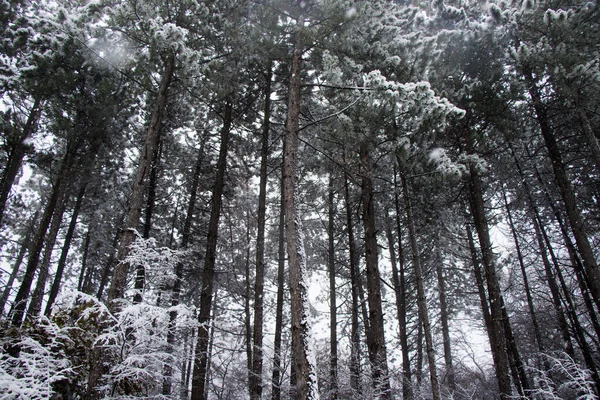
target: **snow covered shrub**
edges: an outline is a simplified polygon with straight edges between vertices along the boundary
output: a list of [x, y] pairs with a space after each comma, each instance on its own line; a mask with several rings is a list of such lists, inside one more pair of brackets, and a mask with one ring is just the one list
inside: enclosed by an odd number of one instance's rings
[[567, 354], [563, 352], [557, 352], [550, 354], [540, 354], [541, 358], [545, 361], [550, 368], [547, 370], [534, 368], [530, 368], [534, 376], [535, 389], [531, 393], [531, 398], [543, 400], [597, 400], [598, 396], [595, 395], [594, 390], [595, 385], [590, 371], [579, 364]]
[[64, 351], [72, 344], [69, 332], [46, 318], [41, 318], [20, 329], [12, 328], [1, 333], [0, 343], [2, 350], [0, 354], [0, 399], [22, 400], [50, 399], [55, 393], [68, 392], [69, 383], [77, 373]]

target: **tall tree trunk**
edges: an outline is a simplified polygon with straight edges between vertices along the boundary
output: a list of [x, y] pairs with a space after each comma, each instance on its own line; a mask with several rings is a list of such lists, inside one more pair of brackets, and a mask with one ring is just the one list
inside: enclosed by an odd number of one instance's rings
[[18, 138], [14, 138], [14, 143], [10, 143], [11, 150], [0, 180], [0, 226], [1, 226], [8, 198], [16, 177], [21, 167], [27, 148], [26, 142], [31, 136], [35, 130], [38, 121], [41, 115], [43, 102], [40, 98], [36, 98], [33, 104], [26, 122]]
[[[475, 165], [470, 164], [469, 189], [470, 205], [472, 214], [479, 239], [486, 279], [489, 299], [491, 323], [488, 332], [501, 399], [506, 400], [510, 398], [511, 392], [508, 357], [504, 331], [503, 315], [500, 286], [495, 267], [495, 258], [493, 253], [485, 211], [481, 179]], [[467, 132], [467, 151], [473, 154], [473, 147], [471, 133]]]
[[[250, 246], [247, 245], [244, 265], [245, 279], [244, 308], [245, 341], [246, 353], [246, 366], [248, 377], [248, 388], [250, 399], [253, 395], [252, 387], [253, 377], [253, 368], [252, 370], [253, 362], [252, 350], [253, 338], [253, 329], [251, 325], [251, 317], [250, 306], [252, 294], [250, 280]], [[251, 244], [250, 231], [250, 217], [249, 212], [246, 212], [246, 243]]]
[[41, 264], [38, 272], [38, 276], [35, 288], [33, 292], [27, 313], [27, 318], [34, 318], [39, 316], [42, 308], [42, 304], [48, 278], [52, 255], [58, 234], [62, 223], [63, 217], [66, 207], [66, 194], [63, 193], [55, 211], [50, 227], [50, 229], [45, 240], [46, 241]]
[[272, 385], [271, 396], [271, 400], [280, 400], [281, 396], [282, 369], [281, 362], [281, 348], [282, 338], [283, 312], [285, 277], [285, 226], [283, 180], [282, 175], [280, 190], [281, 188], [279, 221], [278, 244], [278, 260], [277, 283], [276, 311], [275, 320], [275, 329], [273, 363], [272, 377], [271, 381]]
[[[402, 313], [404, 308], [403, 301], [403, 289], [401, 285], [399, 275], [395, 249], [395, 243], [392, 231], [392, 222], [386, 209], [385, 215], [386, 219], [386, 233], [390, 256], [390, 262], [392, 269], [392, 277], [395, 295], [397, 313], [397, 317], [399, 325], [399, 334], [401, 347], [403, 346], [402, 331], [406, 329], [406, 315]], [[402, 381], [403, 393], [403, 399], [407, 400], [411, 397], [410, 370], [409, 371], [409, 379], [406, 378], [406, 367], [403, 365]], [[404, 348], [401, 348], [402, 352], [403, 364], [405, 363]], [[398, 260], [402, 264], [401, 268], [403, 268], [404, 260]], [[397, 254], [401, 254], [403, 251], [401, 248]], [[408, 359], [408, 367], [410, 364], [410, 359]], [[400, 245], [400, 240], [397, 241]]]
[[335, 237], [334, 239], [335, 229], [334, 222], [335, 214], [334, 203], [335, 197], [332, 174], [330, 173], [329, 179], [328, 196], [328, 265], [329, 285], [330, 303], [329, 307], [330, 311], [330, 363], [329, 378], [330, 382], [329, 393], [329, 398], [333, 400], [338, 399], [338, 378], [337, 374], [338, 364], [338, 350], [337, 327], [336, 280], [335, 255]]
[[435, 262], [439, 293], [440, 311], [440, 319], [442, 327], [442, 333], [446, 374], [447, 387], [452, 395], [456, 391], [456, 387], [450, 336], [449, 323], [448, 308], [446, 294], [446, 283], [443, 271], [442, 260], [436, 260]]
[[85, 278], [88, 272], [87, 269], [87, 262], [89, 254], [89, 249], [91, 237], [91, 230], [89, 226], [85, 237], [83, 248], [83, 253], [82, 257], [81, 268], [79, 276], [77, 290], [86, 293], [84, 287], [85, 289]]
[[578, 250], [581, 255], [589, 289], [592, 296], [597, 307], [600, 308], [600, 273], [596, 259], [589, 241], [584, 221], [581, 215], [573, 189], [568, 177], [558, 144], [551, 127], [547, 108], [541, 99], [540, 90], [531, 72], [528, 68], [524, 68], [524, 75], [529, 88], [529, 93], [533, 102], [533, 105], [542, 136], [544, 140], [553, 169], [555, 181], [563, 201], [567, 215]]
[[[541, 220], [538, 209], [525, 175], [515, 152], [508, 138], [506, 141], [523, 185], [525, 189], [530, 208], [533, 214], [532, 219], [536, 238], [549, 287], [551, 292], [554, 308], [557, 318], [558, 323], [564, 342], [564, 348], [568, 355], [573, 356], [573, 346], [569, 329], [561, 303], [560, 294], [548, 256], [542, 233], [542, 229], [539, 223]], [[548, 252], [553, 250], [549, 247]]]
[[217, 170], [211, 200], [211, 209], [206, 244], [206, 251], [202, 276], [202, 288], [200, 298], [200, 306], [198, 316], [199, 327], [192, 379], [192, 387], [191, 400], [205, 400], [206, 380], [209, 360], [207, 351], [209, 343], [209, 330], [214, 288], [214, 280], [219, 224], [227, 163], [227, 157], [233, 117], [233, 107], [231, 100], [227, 100], [225, 105], [223, 119], [223, 126], [221, 130], [221, 140], [217, 165]]
[[253, 400], [261, 399], [263, 386], [262, 379], [263, 355], [263, 318], [264, 277], [265, 263], [264, 259], [265, 237], [266, 209], [267, 172], [269, 149], [269, 136], [270, 126], [271, 102], [272, 62], [269, 62], [267, 67], [263, 119], [259, 191], [256, 250], [256, 264], [254, 294], [254, 317], [251, 376], [250, 385], [250, 398]]
[[574, 350], [569, 329], [561, 302], [561, 297], [552, 268], [549, 260], [539, 224], [535, 215], [532, 219], [537, 242], [544, 267], [546, 278], [552, 297], [552, 302], [564, 343], [563, 347], [565, 351], [570, 357], [574, 357]]
[[347, 171], [344, 174], [344, 194], [346, 214], [346, 220], [348, 240], [351, 293], [352, 308], [351, 309], [351, 334], [349, 370], [350, 370], [350, 385], [354, 399], [362, 399], [361, 376], [361, 351], [359, 319], [359, 287], [361, 284], [359, 277], [360, 273], [358, 266], [357, 252], [354, 237], [354, 232], [352, 214], [352, 206], [351, 208]]
[[373, 181], [373, 167], [368, 144], [364, 142], [360, 147], [359, 153], [362, 167], [361, 192], [363, 225], [364, 225], [365, 254], [367, 286], [367, 298], [369, 309], [370, 335], [367, 339], [375, 394], [379, 399], [391, 399], [391, 390], [387, 362], [387, 354], [385, 344], [384, 324], [381, 294], [381, 281], [378, 263], [377, 240], [377, 235]]
[[18, 292], [15, 297], [13, 305], [11, 322], [12, 326], [18, 327], [21, 325], [25, 312], [27, 300], [29, 296], [34, 276], [38, 268], [40, 255], [44, 246], [46, 235], [56, 209], [59, 205], [59, 201], [62, 196], [62, 187], [72, 163], [74, 154], [69, 145], [61, 162], [60, 169], [54, 182], [53, 188], [47, 200], [33, 243], [27, 262], [25, 274]]
[[597, 172], [600, 172], [600, 146], [596, 137], [593, 131], [590, 121], [578, 95], [576, 95], [575, 107], [576, 107], [581, 123], [584, 137], [590, 149], [593, 161], [594, 161]]
[[425, 294], [420, 252], [418, 246], [415, 227], [412, 212], [409, 193], [405, 175], [401, 168], [400, 176], [402, 187], [409, 238], [410, 247], [412, 252], [413, 266], [415, 274], [415, 281], [417, 292], [417, 301], [419, 312], [419, 318], [423, 327], [423, 332], [425, 340], [427, 357], [428, 361], [433, 400], [440, 400], [440, 389], [438, 381], [435, 355], [430, 323], [427, 308], [427, 300]]
[[160, 139], [160, 130], [167, 103], [168, 91], [173, 78], [175, 67], [175, 58], [174, 54], [168, 54], [164, 63], [164, 70], [161, 77], [160, 85], [146, 135], [145, 143], [139, 158], [132, 188], [128, 198], [127, 209], [123, 228], [120, 234], [117, 255], [117, 265], [115, 266], [107, 297], [108, 308], [113, 312], [118, 311], [119, 307], [115, 300], [122, 299], [125, 293], [130, 266], [125, 260], [129, 252], [129, 248], [136, 236], [136, 228], [138, 227], [143, 203], [147, 188], [147, 181], [150, 173], [154, 155]]
[[299, 17], [297, 21], [297, 31], [292, 55], [288, 99], [286, 126], [284, 138], [284, 157], [283, 174], [285, 225], [289, 273], [291, 309], [292, 341], [292, 355], [295, 380], [295, 395], [298, 400], [313, 399], [318, 398], [317, 375], [311, 340], [311, 330], [309, 318], [307, 285], [305, 280], [306, 264], [302, 227], [300, 215], [297, 209], [297, 177], [299, 120], [301, 95], [300, 87], [301, 83], [301, 69], [303, 48], [301, 42], [301, 34], [299, 30], [304, 24], [303, 18]]
[[54, 280], [50, 291], [44, 314], [49, 317], [53, 306], [59, 292], [67, 257], [75, 230], [82, 202], [85, 194], [87, 184], [83, 184], [77, 196], [68, 229], [66, 234], [55, 274]]
[[[145, 239], [149, 239], [152, 227], [152, 220], [155, 207], [158, 166], [161, 155], [162, 143], [159, 137], [159, 142], [155, 150], [152, 158], [151, 167], [148, 183], [148, 190], [144, 220], [142, 238]], [[142, 302], [146, 279], [146, 270], [144, 265], [141, 263], [135, 266], [136, 274], [134, 284], [134, 289], [133, 304], [138, 304]]]
[[467, 222], [466, 227], [467, 239], [470, 252], [473, 269], [479, 296], [484, 324], [488, 337], [492, 335], [492, 320], [491, 318], [489, 304], [487, 300], [487, 294], [485, 288], [485, 281], [482, 273], [479, 255], [476, 248], [470, 225]]
[[[198, 189], [200, 181], [200, 176], [204, 152], [205, 136], [203, 136], [196, 160], [191, 183], [186, 214], [182, 231], [181, 248], [186, 249], [190, 241], [192, 221], [193, 221]], [[172, 290], [171, 299], [171, 307], [174, 308], [178, 306], [180, 302], [180, 295], [183, 276], [183, 262], [177, 262], [175, 269], [175, 279]], [[173, 309], [169, 313], [169, 321], [167, 329], [167, 352], [172, 355], [176, 337], [176, 329], [177, 311]], [[170, 363], [166, 363], [163, 372], [163, 379], [162, 394], [166, 396], [170, 395], [172, 390], [172, 368]], [[185, 385], [185, 397], [187, 400], [187, 385]], [[184, 360], [184, 366], [183, 370], [186, 370]], [[186, 376], [182, 371], [183, 377]]]
[[4, 289], [0, 298], [0, 316], [4, 314], [4, 309], [12, 291], [12, 287], [21, 267], [25, 255], [31, 246], [31, 238], [39, 215], [39, 211], [36, 211], [26, 229], [24, 237], [22, 240], [19, 252], [15, 261], [13, 269], [7, 281]]
[[521, 271], [529, 312], [532, 323], [534, 333], [534, 337], [537, 344], [538, 350], [540, 353], [544, 353], [544, 349], [541, 332], [537, 318], [528, 278], [525, 266], [524, 260], [513, 219], [512, 215], [504, 187], [502, 191], [504, 203], [507, 214], [509, 225], [515, 246], [517, 257]]
[[402, 356], [402, 380], [403, 400], [411, 400], [413, 396], [412, 391], [412, 375], [410, 365], [410, 355], [408, 343], [407, 318], [407, 285], [405, 273], [405, 259], [402, 238], [401, 213], [400, 200], [398, 192], [399, 187], [397, 180], [397, 168], [395, 165], [394, 170], [394, 203], [396, 214], [396, 224], [397, 234], [399, 271], [393, 268], [392, 273], [396, 297], [396, 301], [399, 325], [399, 333]]

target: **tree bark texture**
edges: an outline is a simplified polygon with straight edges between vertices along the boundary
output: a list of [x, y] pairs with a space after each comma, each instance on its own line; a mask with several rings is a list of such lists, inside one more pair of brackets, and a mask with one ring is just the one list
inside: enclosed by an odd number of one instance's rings
[[81, 188], [76, 199], [68, 229], [67, 230], [54, 278], [46, 305], [44, 315], [49, 316], [60, 289], [61, 284], [67, 257], [74, 234], [79, 214], [85, 193], [86, 185], [84, 184]]
[[370, 335], [367, 340], [375, 393], [376, 398], [391, 399], [391, 390], [387, 362], [387, 354], [385, 344], [384, 324], [381, 294], [381, 282], [378, 262], [377, 235], [373, 181], [373, 167], [368, 144], [363, 142], [359, 151], [362, 169], [361, 187], [362, 213], [364, 230], [367, 291], [367, 298], [369, 309]]
[[335, 251], [335, 228], [334, 224], [335, 212], [334, 204], [335, 198], [335, 194], [333, 184], [333, 178], [330, 172], [328, 190], [328, 264], [329, 285], [330, 305], [329, 303], [330, 316], [330, 360], [329, 379], [330, 383], [329, 388], [329, 399], [334, 400], [338, 398], [338, 350], [337, 327], [336, 280]]
[[[300, 216], [297, 209], [297, 184], [298, 142], [301, 92], [301, 69], [303, 49], [300, 40], [301, 33], [297, 31], [291, 62], [291, 70], [288, 97], [288, 104], [284, 144], [283, 182], [285, 220], [290, 289], [292, 337], [292, 355], [295, 378], [295, 395], [298, 400], [316, 399], [319, 397], [317, 383], [317, 377], [315, 361], [312, 352], [310, 318], [308, 306], [308, 294], [305, 280], [306, 268], [302, 227]], [[298, 29], [303, 26], [303, 18], [299, 17], [297, 24]]]
[[1, 226], [8, 198], [16, 177], [20, 169], [27, 150], [26, 142], [34, 132], [42, 111], [43, 102], [40, 98], [36, 98], [33, 104], [26, 122], [22, 130], [13, 141], [8, 140], [11, 147], [8, 159], [0, 180], [0, 226]]
[[[480, 244], [489, 299], [490, 321], [488, 332], [501, 399], [506, 400], [511, 397], [511, 390], [506, 342], [504, 331], [504, 314], [502, 308], [500, 283], [497, 276], [487, 220], [485, 212], [481, 179], [475, 166], [470, 164], [469, 186], [470, 206]], [[472, 151], [472, 143], [468, 146]], [[472, 140], [469, 136], [468, 141]]]
[[266, 200], [268, 169], [270, 119], [271, 111], [271, 98], [272, 62], [269, 62], [267, 68], [263, 116], [260, 171], [258, 211], [257, 220], [256, 259], [256, 265], [254, 291], [254, 317], [251, 372], [250, 379], [250, 396], [251, 400], [259, 400], [262, 396], [263, 340], [264, 300], [264, 284], [265, 262], [264, 258], [265, 244]]
[[164, 67], [154, 107], [146, 134], [145, 143], [139, 158], [132, 188], [128, 198], [127, 211], [122, 231], [120, 233], [117, 255], [117, 265], [115, 266], [107, 297], [107, 302], [110, 310], [114, 312], [119, 310], [119, 305], [115, 300], [124, 298], [130, 266], [125, 260], [129, 253], [129, 249], [135, 238], [141, 215], [143, 203], [147, 188], [147, 182], [152, 166], [153, 158], [160, 140], [160, 129], [167, 103], [168, 91], [174, 75], [175, 65], [175, 58], [173, 54], [169, 54], [164, 62]]
[[430, 380], [432, 388], [432, 394], [433, 400], [440, 400], [440, 389], [438, 380], [434, 348], [430, 322], [427, 309], [427, 300], [425, 294], [420, 252], [418, 245], [410, 200], [410, 196], [407, 181], [404, 172], [400, 168], [400, 176], [402, 187], [409, 238], [410, 247], [412, 252], [413, 266], [415, 274], [415, 281], [417, 292], [417, 303], [419, 311], [419, 318], [422, 324], [427, 356], [429, 367]]
[[227, 163], [227, 155], [229, 146], [233, 116], [233, 105], [229, 99], [224, 106], [223, 125], [221, 132], [221, 140], [217, 165], [217, 170], [211, 200], [211, 209], [206, 244], [206, 250], [202, 275], [202, 288], [200, 298], [200, 306], [198, 314], [198, 320], [199, 326], [192, 378], [192, 387], [191, 400], [204, 400], [206, 390], [209, 356], [208, 358], [209, 335], [214, 286], [214, 281], [218, 233]]

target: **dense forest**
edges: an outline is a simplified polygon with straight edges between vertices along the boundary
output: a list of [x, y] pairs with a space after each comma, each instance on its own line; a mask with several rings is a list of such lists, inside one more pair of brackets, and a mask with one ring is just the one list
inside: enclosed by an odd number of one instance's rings
[[0, 0], [0, 399], [51, 399], [433, 399], [599, 399], [600, 388], [600, 5], [594, 0]]

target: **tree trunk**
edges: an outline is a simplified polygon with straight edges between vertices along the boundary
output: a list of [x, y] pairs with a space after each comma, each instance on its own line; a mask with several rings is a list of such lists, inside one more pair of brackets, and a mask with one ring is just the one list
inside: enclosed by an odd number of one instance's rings
[[566, 172], [565, 167], [559, 147], [551, 128], [546, 105], [542, 102], [540, 91], [532, 74], [527, 68], [524, 68], [524, 75], [529, 87], [529, 93], [532, 99], [537, 121], [551, 161], [554, 173], [554, 178], [562, 198], [571, 228], [578, 250], [581, 255], [589, 289], [592, 296], [597, 307], [600, 308], [600, 273], [598, 269], [598, 265], [589, 241], [584, 221], [581, 215], [573, 189]]
[[62, 223], [63, 217], [66, 207], [66, 194], [62, 193], [51, 223], [50, 228], [45, 240], [45, 246], [38, 274], [36, 285], [31, 298], [26, 318], [34, 318], [39, 316], [42, 308], [42, 304], [48, 278], [52, 255], [58, 234]]
[[[489, 299], [491, 323], [488, 332], [501, 399], [506, 400], [510, 398], [511, 394], [509, 367], [504, 331], [503, 315], [500, 286], [496, 272], [495, 261], [490, 238], [483, 198], [483, 191], [480, 177], [475, 165], [470, 164], [469, 191], [471, 211], [479, 239], [486, 279]], [[467, 132], [467, 151], [472, 154], [473, 148], [471, 134]]]
[[271, 384], [272, 382], [271, 400], [280, 400], [281, 396], [282, 369], [281, 364], [281, 349], [282, 337], [283, 315], [283, 310], [285, 278], [285, 226], [284, 205], [283, 182], [283, 177], [282, 175], [281, 186], [279, 222], [278, 245], [277, 295], [276, 300], [275, 331], [274, 343], [273, 366]]
[[361, 349], [359, 323], [359, 287], [361, 284], [359, 277], [360, 272], [358, 266], [357, 252], [354, 237], [354, 232], [352, 214], [352, 209], [350, 201], [348, 178], [347, 171], [344, 174], [344, 194], [346, 214], [346, 220], [348, 240], [349, 260], [351, 287], [351, 299], [352, 303], [351, 314], [350, 361], [349, 359], [350, 385], [354, 399], [362, 399], [361, 376]]
[[28, 259], [25, 274], [22, 281], [13, 303], [11, 325], [18, 328], [22, 322], [35, 273], [38, 268], [40, 255], [43, 249], [46, 235], [56, 209], [62, 196], [62, 185], [71, 166], [74, 155], [72, 151], [68, 147], [62, 159], [60, 169], [55, 180], [52, 191], [46, 203]]
[[[201, 142], [194, 169], [190, 189], [186, 215], [183, 228], [181, 242], [181, 249], [187, 249], [190, 240], [191, 228], [193, 219], [197, 195], [204, 152], [205, 135]], [[180, 302], [180, 295], [183, 276], [183, 262], [178, 262], [175, 267], [175, 279], [172, 290], [171, 299], [171, 307], [174, 308], [178, 306]], [[176, 327], [177, 311], [173, 310], [169, 312], [169, 321], [167, 329], [167, 352], [172, 355], [176, 337]], [[166, 396], [171, 395], [172, 387], [172, 368], [170, 364], [166, 362], [163, 372], [163, 379], [162, 394]], [[186, 386], [185, 397], [187, 400], [187, 384]], [[184, 378], [186, 376], [182, 371]], [[183, 370], [186, 369], [184, 364]]]
[[379, 399], [391, 399], [391, 390], [387, 362], [387, 354], [385, 344], [383, 312], [382, 308], [380, 275], [378, 263], [376, 218], [375, 211], [375, 204], [373, 185], [373, 165], [370, 157], [369, 144], [363, 143], [359, 151], [362, 168], [361, 190], [363, 223], [364, 227], [365, 253], [366, 271], [370, 329], [370, 334], [367, 340], [371, 365], [375, 394]]
[[[151, 169], [148, 184], [148, 193], [146, 201], [146, 205], [143, 228], [142, 239], [149, 239], [152, 226], [152, 220], [154, 212], [156, 196], [157, 174], [158, 164], [160, 160], [162, 144], [159, 137], [159, 142], [152, 158]], [[133, 304], [138, 304], [142, 302], [146, 279], [146, 272], [144, 264], [138, 264], [136, 267], [136, 272], [134, 288]]]
[[84, 291], [85, 286], [84, 282], [87, 275], [87, 261], [89, 253], [89, 249], [91, 237], [90, 227], [88, 225], [88, 229], [85, 238], [83, 248], [83, 252], [82, 259], [81, 268], [79, 276], [77, 290], [86, 293], [88, 293]]
[[69, 225], [65, 238], [56, 271], [53, 283], [49, 295], [44, 314], [49, 317], [53, 306], [59, 292], [67, 257], [76, 226], [82, 202], [85, 194], [86, 184], [83, 184], [78, 194]]
[[448, 308], [446, 296], [446, 284], [443, 272], [442, 260], [435, 260], [436, 272], [438, 284], [440, 308], [440, 319], [442, 327], [442, 331], [444, 354], [446, 373], [446, 380], [448, 388], [452, 395], [456, 390], [455, 376], [453, 366], [453, 359], [452, 355], [449, 325]]
[[[301, 42], [301, 34], [297, 31], [291, 62], [291, 72], [289, 85], [287, 117], [284, 139], [284, 157], [283, 174], [285, 225], [289, 273], [291, 309], [292, 341], [292, 356], [295, 374], [295, 387], [296, 399], [301, 400], [318, 398], [317, 374], [311, 339], [311, 330], [309, 318], [307, 285], [305, 280], [306, 264], [302, 227], [300, 216], [297, 207], [297, 176], [299, 120], [301, 93], [301, 68], [303, 48]], [[298, 28], [303, 26], [303, 18], [299, 17], [297, 23]]]
[[408, 343], [407, 318], [407, 285], [405, 273], [405, 263], [404, 250], [402, 242], [401, 212], [400, 201], [398, 193], [397, 171], [395, 166], [394, 171], [394, 203], [396, 214], [396, 222], [398, 249], [398, 255], [399, 271], [393, 268], [392, 273], [396, 297], [396, 301], [399, 325], [399, 332], [402, 357], [402, 380], [403, 400], [411, 400], [413, 396], [412, 391], [412, 375], [410, 365], [410, 355]]
[[537, 219], [535, 216], [532, 218], [537, 242], [544, 267], [547, 281], [552, 297], [552, 302], [564, 343], [563, 347], [565, 351], [570, 357], [574, 357], [574, 351], [571, 336], [562, 305], [561, 303], [560, 294], [552, 268], [549, 260], [539, 224]]
[[329, 378], [330, 382], [329, 389], [329, 398], [333, 400], [338, 399], [338, 379], [337, 375], [338, 363], [337, 317], [336, 292], [335, 246], [334, 238], [335, 230], [334, 222], [335, 214], [334, 204], [335, 196], [333, 184], [333, 178], [330, 172], [329, 180], [328, 197], [328, 263], [329, 285], [330, 302], [329, 306], [330, 312], [330, 363]]
[[[395, 250], [395, 243], [391, 227], [392, 223], [386, 209], [385, 215], [386, 219], [386, 233], [390, 256], [390, 262], [392, 269], [392, 277], [394, 288], [398, 321], [399, 325], [399, 333], [402, 350], [403, 366], [402, 378], [403, 395], [403, 399], [407, 400], [411, 397], [410, 372], [409, 367], [409, 379], [407, 379], [406, 374], [407, 367], [404, 364], [405, 360], [402, 336], [403, 336], [402, 331], [406, 330], [406, 316], [403, 312], [404, 305], [403, 302], [403, 289], [400, 282]], [[402, 264], [401, 268], [403, 268], [404, 259], [399, 262]], [[408, 359], [407, 365], [410, 366], [410, 359]], [[403, 252], [400, 248], [399, 254]]]
[[542, 337], [535, 310], [528, 279], [520, 244], [517, 235], [512, 215], [504, 187], [502, 191], [504, 203], [507, 214], [509, 225], [515, 246], [517, 257], [521, 271], [529, 312], [534, 332], [534, 337], [537, 344], [538, 350], [540, 353], [544, 353], [544, 347], [542, 341]]
[[198, 316], [199, 327], [192, 378], [192, 387], [191, 400], [205, 400], [206, 380], [209, 360], [207, 351], [209, 344], [209, 330], [214, 288], [214, 279], [219, 222], [221, 214], [223, 191], [225, 184], [225, 176], [227, 164], [227, 156], [231, 132], [233, 113], [231, 100], [226, 100], [223, 118], [223, 126], [221, 130], [221, 140], [217, 165], [217, 170], [211, 200], [211, 209], [206, 244], [206, 251], [202, 276], [202, 289], [200, 297], [200, 306]]
[[244, 268], [245, 276], [244, 310], [245, 339], [246, 355], [246, 366], [248, 377], [248, 389], [250, 398], [253, 398], [252, 384], [254, 379], [252, 366], [253, 366], [252, 346], [253, 344], [253, 330], [251, 323], [250, 300], [252, 296], [250, 281], [250, 248], [249, 244], [251, 243], [250, 232], [250, 219], [249, 212], [246, 211], [246, 243], [249, 243], [246, 247], [246, 252]]
[[437, 374], [435, 355], [430, 323], [427, 308], [427, 301], [424, 288], [423, 275], [420, 256], [410, 201], [410, 197], [404, 171], [400, 170], [400, 176], [403, 192], [403, 196], [409, 236], [409, 241], [412, 254], [415, 275], [417, 294], [417, 301], [419, 312], [419, 318], [423, 327], [423, 332], [425, 340], [427, 357], [428, 361], [433, 400], [441, 400], [440, 391]]
[[43, 102], [40, 98], [36, 98], [33, 104], [26, 122], [18, 138], [14, 138], [14, 143], [10, 143], [11, 150], [0, 181], [0, 226], [1, 226], [8, 198], [16, 177], [21, 167], [27, 148], [26, 142], [31, 136], [35, 130], [38, 121], [41, 115]]
[[5, 287], [0, 298], [0, 316], [4, 314], [4, 309], [10, 295], [14, 281], [19, 272], [23, 260], [26, 252], [31, 248], [31, 238], [39, 215], [39, 211], [36, 211], [27, 228], [23, 239], [22, 240], [19, 252], [14, 264], [13, 270], [8, 279]]
[[119, 310], [118, 302], [114, 301], [124, 298], [130, 266], [125, 260], [129, 252], [129, 248], [136, 235], [136, 229], [139, 224], [143, 202], [147, 188], [147, 182], [150, 172], [154, 155], [159, 142], [161, 125], [167, 102], [168, 90], [171, 84], [175, 68], [175, 58], [174, 54], [169, 54], [164, 62], [164, 68], [149, 125], [147, 130], [145, 143], [139, 158], [132, 188], [128, 198], [127, 209], [124, 225], [120, 235], [117, 254], [117, 264], [114, 269], [113, 275], [107, 297], [108, 308], [113, 312]]
[[259, 193], [257, 224], [256, 255], [256, 264], [254, 294], [254, 322], [253, 333], [252, 360], [250, 380], [250, 396], [251, 400], [258, 400], [262, 398], [262, 390], [263, 386], [262, 379], [263, 357], [263, 318], [264, 277], [265, 263], [264, 259], [265, 241], [266, 206], [266, 196], [268, 172], [267, 168], [269, 151], [269, 140], [271, 105], [272, 61], [267, 64], [267, 71], [265, 91], [261, 154]]

